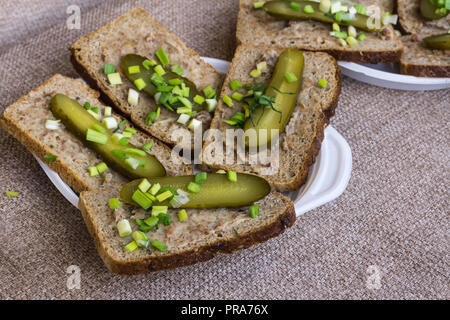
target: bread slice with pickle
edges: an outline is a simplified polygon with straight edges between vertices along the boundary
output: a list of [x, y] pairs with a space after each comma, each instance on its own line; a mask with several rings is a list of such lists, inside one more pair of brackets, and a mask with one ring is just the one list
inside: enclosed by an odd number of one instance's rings
[[[121, 57], [127, 54], [136, 54], [153, 59], [155, 52], [162, 47], [167, 54], [171, 64], [177, 64], [183, 68], [185, 77], [194, 83], [198, 89], [202, 90], [209, 85], [219, 92], [224, 77], [200, 57], [198, 53], [186, 46], [178, 37], [155, 20], [151, 18], [147, 12], [140, 8], [136, 8], [108, 24], [76, 41], [70, 48], [72, 62], [75, 68], [87, 83], [101, 91], [103, 100], [130, 119], [136, 125], [153, 136], [171, 145], [175, 145], [178, 141], [172, 135], [176, 130], [183, 135], [190, 135], [190, 131], [183, 125], [176, 122], [178, 115], [174, 112], [162, 107], [159, 119], [147, 125], [145, 120], [150, 111], [154, 111], [157, 107], [153, 98], [140, 91], [138, 104], [134, 107], [127, 102], [129, 88], [135, 88], [120, 70]], [[118, 85], [111, 85], [104, 72], [104, 64], [113, 64], [121, 75], [123, 83]], [[201, 111], [196, 116], [203, 124], [204, 129], [209, 128], [211, 117], [207, 111]]]
[[[56, 120], [50, 108], [50, 101], [55, 94], [60, 93], [78, 101], [82, 106], [86, 102], [99, 108], [100, 112], [106, 107], [99, 99], [99, 93], [85, 85], [82, 81], [56, 74], [41, 85], [33, 90], [6, 109], [0, 119], [0, 125], [18, 140], [32, 153], [47, 164], [54, 171], [76, 192], [88, 190], [94, 190], [104, 187], [118, 187], [130, 180], [110, 169], [99, 176], [89, 176], [88, 167], [96, 165], [103, 161], [95, 152], [88, 148], [74, 135], [62, 125], [56, 130], [50, 130], [45, 127], [46, 120]], [[183, 175], [192, 173], [192, 166], [183, 164], [174, 163], [171, 159], [171, 149], [163, 143], [149, 135], [138, 130], [130, 139], [131, 143], [138, 147], [150, 142], [152, 146], [149, 153], [155, 156], [163, 165], [168, 175]], [[125, 118], [113, 113], [113, 117], [119, 122]], [[134, 128], [132, 124], [127, 123], [127, 127]]]
[[[310, 20], [286, 21], [281, 21], [274, 18], [269, 15], [261, 9], [256, 10], [253, 6], [254, 0], [240, 0], [237, 28], [237, 37], [238, 43], [255, 46], [274, 47], [291, 47], [306, 50], [327, 52], [339, 60], [366, 63], [386, 63], [399, 61], [403, 46], [399, 38], [395, 33], [393, 28], [389, 25], [377, 32], [365, 32], [366, 38], [362, 41], [358, 41], [357, 45], [343, 47], [336, 38], [330, 35], [331, 30], [331, 24]], [[386, 5], [373, 0], [360, 0], [351, 2], [353, 3], [367, 5], [379, 5], [382, 9]]]
[[161, 224], [156, 231], [151, 231], [146, 235], [152, 240], [158, 240], [167, 245], [167, 251], [162, 252], [150, 246], [147, 250], [141, 247], [129, 253], [124, 247], [133, 240], [131, 236], [119, 237], [116, 223], [122, 219], [128, 219], [135, 232], [137, 227], [133, 221], [134, 219], [148, 217], [148, 213], [142, 209], [137, 209], [126, 204], [121, 208], [114, 211], [109, 208], [108, 199], [112, 197], [117, 197], [117, 193], [110, 190], [81, 192], [79, 205], [85, 222], [100, 256], [109, 270], [115, 273], [125, 275], [132, 275], [186, 266], [192, 264], [209, 260], [220, 253], [232, 253], [265, 241], [280, 234], [287, 228], [294, 224], [296, 217], [292, 201], [284, 196], [276, 192], [271, 192], [264, 198], [256, 202], [259, 207], [259, 214], [254, 218], [249, 217], [249, 207], [231, 208], [201, 209], [186, 209], [188, 217], [185, 221], [179, 222], [177, 212], [181, 209], [169, 209], [168, 214], [172, 215], [172, 223], [168, 226]]
[[[202, 160], [205, 165], [212, 168], [228, 170], [259, 175], [265, 178], [276, 189], [280, 191], [295, 191], [306, 181], [309, 169], [320, 149], [324, 134], [324, 129], [333, 115], [337, 106], [341, 83], [340, 74], [340, 69], [335, 59], [327, 53], [304, 51], [304, 66], [301, 86], [295, 106], [284, 130], [280, 135], [280, 141], [278, 169], [274, 172], [268, 169], [275, 168], [269, 164], [252, 164], [247, 161], [241, 164], [236, 161], [228, 165], [225, 158], [215, 157], [213, 146], [215, 142], [213, 135], [209, 135], [204, 142], [202, 154]], [[267, 70], [257, 81], [261, 83], [269, 82], [278, 57], [284, 49], [279, 48], [257, 47], [240, 45], [237, 49], [222, 89], [214, 117], [211, 124], [211, 129], [217, 129], [225, 138], [227, 129], [235, 128], [223, 121], [230, 119], [235, 112], [243, 112], [243, 103], [235, 101], [232, 107], [227, 106], [222, 100], [225, 95], [231, 97], [232, 91], [229, 85], [231, 81], [237, 79], [243, 84], [252, 83], [251, 71], [256, 68], [257, 63], [265, 61], [267, 65]], [[318, 85], [319, 79], [324, 79], [327, 83], [324, 88]]]

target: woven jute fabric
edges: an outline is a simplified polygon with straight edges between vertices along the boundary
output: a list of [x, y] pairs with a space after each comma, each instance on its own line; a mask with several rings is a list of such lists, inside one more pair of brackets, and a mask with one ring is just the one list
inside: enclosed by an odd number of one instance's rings
[[[346, 191], [337, 199], [300, 217], [293, 227], [280, 236], [265, 243], [231, 255], [221, 255], [208, 262], [173, 270], [132, 277], [122, 277], [110, 273], [103, 264], [84, 225], [80, 212], [66, 201], [50, 182], [33, 157], [21, 144], [4, 131], [0, 129], [0, 244], [0, 298], [7, 299], [209, 299], [239, 298], [298, 299], [345, 299], [408, 298], [449, 299], [449, 187], [450, 139], [448, 110], [450, 103], [450, 90], [419, 92], [396, 91], [372, 86], [343, 77], [342, 92], [337, 113], [330, 123], [350, 142], [353, 158], [352, 176]], [[231, 60], [235, 47], [235, 27], [237, 16], [237, 1], [172, 0], [168, 1], [76, 1], [82, 10], [81, 30], [68, 30], [65, 23], [67, 1], [25, 1], [1, 0], [0, 97], [1, 111], [55, 73], [77, 76], [69, 61], [69, 45], [78, 38], [137, 6], [142, 7], [202, 55]], [[69, 289], [67, 285], [71, 265], [78, 266], [81, 273], [80, 288]], [[20, 191], [18, 198], [6, 197], [5, 190]]]

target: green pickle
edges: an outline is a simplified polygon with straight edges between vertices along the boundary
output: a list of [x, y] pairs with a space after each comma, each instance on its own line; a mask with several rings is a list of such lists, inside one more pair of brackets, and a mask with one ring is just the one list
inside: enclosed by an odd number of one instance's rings
[[428, 48], [440, 50], [450, 50], [450, 33], [443, 33], [445, 34], [436, 35], [427, 37], [423, 39], [423, 41]]
[[[304, 59], [303, 54], [300, 50], [291, 48], [283, 51], [278, 58], [272, 78], [265, 91], [264, 95], [270, 97], [274, 97], [274, 107], [277, 111], [270, 108], [259, 106], [253, 113], [252, 117], [247, 119], [244, 125], [244, 131], [251, 129], [255, 129], [257, 134], [257, 141], [246, 139], [246, 146], [251, 147], [260, 146], [269, 144], [271, 140], [271, 129], [279, 130], [279, 133], [283, 132], [290, 115], [296, 104], [297, 96], [301, 86], [303, 68], [304, 66]], [[285, 78], [286, 72], [291, 72], [296, 76], [297, 80], [289, 83]], [[259, 138], [259, 129], [266, 129], [266, 140]]]
[[[199, 193], [189, 193], [189, 202], [179, 208], [208, 208], [231, 207], [239, 207], [249, 205], [258, 200], [263, 198], [270, 193], [271, 188], [268, 182], [262, 178], [257, 176], [246, 174], [237, 173], [237, 182], [233, 182], [229, 180], [226, 174], [208, 173], [206, 181], [200, 184], [201, 188]], [[188, 184], [195, 181], [195, 176], [166, 176], [168, 177], [153, 178], [147, 179], [152, 185], [158, 183], [163, 187], [161, 188], [170, 187], [176, 190], [181, 189], [185, 191]], [[138, 189], [138, 185], [143, 180], [139, 179], [130, 182], [121, 188], [120, 197], [125, 203], [140, 207], [132, 200], [132, 195]], [[169, 199], [164, 201], [155, 205], [165, 205], [171, 207]]]
[[[312, 1], [294, 1], [302, 7], [299, 11], [295, 10], [290, 7], [290, 1], [282, 0], [280, 1], [269, 1], [264, 4], [263, 9], [270, 15], [283, 20], [288, 20], [309, 19], [327, 23], [336, 23], [347, 26], [351, 25], [360, 29], [371, 32], [379, 31], [382, 28], [377, 28], [374, 24], [373, 28], [369, 28], [368, 20], [371, 17], [357, 13], [351, 21], [342, 20], [337, 22], [332, 15], [319, 10], [320, 3]], [[306, 13], [303, 9], [306, 5], [310, 5], [314, 9], [314, 13]]]
[[[112, 150], [123, 150], [127, 148], [137, 148], [131, 144], [124, 146], [116, 143], [111, 139], [112, 131], [105, 128], [102, 123], [89, 114], [78, 102], [62, 94], [56, 94], [51, 101], [51, 110], [55, 117], [61, 120], [65, 127], [76, 136], [88, 147], [99, 154], [102, 158], [111, 168], [127, 177], [131, 179], [165, 176], [166, 172], [163, 166], [154, 156], [147, 154], [144, 156], [130, 155], [141, 163], [135, 170], [125, 163], [125, 160], [113, 155]], [[96, 125], [103, 127], [108, 138], [106, 144], [100, 144], [86, 140], [86, 133], [88, 129], [92, 129]]]
[[447, 16], [450, 11], [448, 10], [443, 7], [439, 8], [438, 4], [437, 6], [438, 1], [436, 0], [421, 0], [420, 3], [420, 10], [421, 14], [425, 19], [430, 20], [435, 20], [440, 19], [446, 16]]
[[[136, 80], [140, 78], [147, 84], [142, 90], [148, 94], [152, 97], [156, 94], [157, 88], [150, 80], [151, 76], [155, 73], [154, 67], [150, 67], [148, 71], [145, 67], [141, 64], [148, 59], [142, 56], [134, 54], [128, 54], [123, 56], [121, 60], [121, 70], [132, 83]], [[203, 104], [199, 105], [193, 102], [193, 98], [197, 95], [202, 95], [202, 93], [198, 91], [194, 83], [186, 78], [179, 75], [169, 70], [165, 69], [166, 73], [162, 76], [167, 84], [169, 80], [174, 79], [179, 79], [183, 80], [184, 84], [189, 88], [189, 97], [185, 97], [190, 100], [192, 104], [192, 109], [196, 111], [201, 111], [203, 108]], [[133, 74], [130, 74], [128, 68], [132, 66], [139, 66], [141, 72]], [[175, 108], [184, 106], [180, 101], [170, 106]]]

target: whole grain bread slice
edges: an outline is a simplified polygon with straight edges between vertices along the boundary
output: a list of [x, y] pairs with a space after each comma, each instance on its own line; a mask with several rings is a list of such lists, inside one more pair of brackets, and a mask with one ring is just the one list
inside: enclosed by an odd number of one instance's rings
[[[23, 144], [29, 151], [45, 162], [45, 155], [53, 155], [57, 157], [55, 161], [47, 163], [50, 168], [58, 173], [65, 182], [76, 192], [87, 190], [94, 190], [105, 186], [112, 187], [123, 185], [128, 179], [113, 171], [109, 170], [100, 176], [90, 177], [87, 167], [94, 166], [102, 161], [96, 153], [83, 145], [83, 143], [62, 125], [58, 130], [49, 130], [44, 127], [47, 119], [55, 119], [50, 109], [51, 98], [57, 93], [64, 94], [82, 103], [90, 102], [91, 106], [96, 106], [103, 110], [105, 105], [98, 100], [99, 96], [98, 92], [90, 88], [81, 81], [56, 74], [41, 85], [33, 90], [6, 109], [0, 119], [0, 125]], [[145, 143], [151, 142], [153, 146], [149, 152], [157, 158], [164, 166], [169, 175], [183, 175], [192, 173], [192, 166], [172, 162], [171, 149], [163, 143], [147, 134], [138, 131], [129, 141], [138, 147], [142, 147]], [[114, 113], [113, 116], [120, 121], [124, 118]], [[133, 128], [129, 123], [127, 126]]]
[[433, 50], [425, 47], [419, 35], [407, 35], [401, 37], [404, 44], [405, 48], [400, 61], [401, 73], [421, 77], [450, 77], [450, 55], [448, 51], [440, 50]]
[[423, 18], [420, 13], [420, 0], [396, 0], [397, 7], [397, 11], [399, 18], [399, 24], [404, 32], [412, 34], [429, 35], [444, 33], [450, 30], [450, 14], [445, 17], [437, 20], [433, 20], [429, 21]]
[[[334, 114], [340, 92], [340, 69], [335, 59], [328, 54], [321, 52], [304, 52], [304, 65], [302, 86], [297, 99], [297, 103], [293, 111], [284, 131], [280, 135], [279, 162], [253, 165], [249, 160], [239, 164], [236, 157], [225, 152], [223, 157], [218, 157], [215, 150], [216, 136], [212, 134], [208, 135], [204, 143], [202, 153], [202, 161], [208, 167], [254, 174], [262, 176], [275, 188], [280, 191], [295, 191], [306, 181], [309, 169], [320, 149], [324, 134], [324, 130], [329, 120]], [[233, 107], [228, 107], [221, 98], [225, 95], [232, 96], [232, 91], [229, 86], [230, 81], [237, 79], [244, 83], [251, 83], [252, 79], [249, 74], [259, 61], [267, 61], [268, 71], [258, 78], [258, 82], [267, 82], [270, 78], [279, 55], [283, 49], [277, 48], [255, 47], [241, 45], [237, 49], [224, 83], [214, 117], [211, 124], [211, 128], [219, 131], [225, 138], [227, 129], [234, 128], [222, 121], [229, 120], [234, 113], [243, 110], [243, 104], [236, 102]], [[322, 88], [317, 85], [320, 78], [327, 81], [326, 87]], [[227, 162], [227, 158], [237, 160], [233, 163]], [[223, 139], [224, 144], [228, 139]], [[272, 170], [277, 166], [278, 170]], [[224, 145], [223, 150], [227, 150]]]
[[253, 219], [249, 217], [248, 207], [234, 208], [202, 209], [187, 209], [188, 219], [182, 222], [178, 221], [175, 209], [169, 209], [169, 213], [172, 217], [172, 222], [170, 226], [159, 225], [158, 231], [150, 231], [147, 235], [152, 240], [156, 239], [165, 243], [168, 247], [167, 251], [163, 252], [158, 251], [154, 248], [144, 249], [140, 248], [128, 253], [123, 247], [132, 240], [131, 236], [120, 238], [116, 226], [119, 220], [128, 219], [133, 229], [137, 229], [134, 219], [148, 217], [148, 213], [141, 209], [136, 209], [127, 205], [113, 212], [108, 205], [108, 199], [118, 195], [114, 191], [108, 190], [89, 192], [81, 192], [79, 205], [85, 222], [100, 256], [109, 270], [117, 274], [128, 275], [138, 274], [185, 266], [211, 259], [219, 253], [231, 253], [265, 241], [280, 234], [294, 223], [296, 218], [293, 204], [291, 200], [278, 193], [273, 192], [257, 202], [261, 212]]
[[[385, 63], [399, 61], [403, 47], [402, 43], [395, 33], [392, 26], [388, 26], [377, 32], [371, 33], [365, 32], [366, 39], [351, 47], [349, 46], [343, 47], [339, 44], [338, 40], [329, 34], [331, 30], [331, 24], [308, 20], [300, 21], [280, 21], [270, 16], [262, 10], [255, 10], [253, 7], [254, 0], [240, 0], [240, 4], [237, 27], [237, 37], [238, 43], [257, 46], [293, 47], [305, 50], [318, 51], [323, 51], [333, 55], [336, 59], [341, 60], [366, 63]], [[366, 5], [375, 4], [380, 6], [385, 4], [378, 4], [378, 1], [370, 0], [351, 1]]]
[[[149, 125], [145, 125], [145, 119], [150, 111], [156, 110], [155, 100], [144, 93], [140, 93], [139, 100], [137, 106], [132, 106], [127, 102], [128, 90], [135, 87], [121, 72], [123, 84], [111, 86], [103, 70], [105, 63], [114, 64], [119, 69], [121, 57], [126, 54], [133, 53], [153, 58], [154, 54], [159, 48], [163, 48], [169, 57], [171, 64], [179, 64], [184, 70], [184, 76], [193, 82], [200, 91], [209, 85], [218, 91], [223, 81], [222, 75], [206, 62], [193, 50], [187, 47], [178, 37], [155, 20], [151, 18], [149, 14], [142, 9], [136, 8], [112, 22], [78, 40], [70, 47], [72, 63], [81, 76], [93, 87], [101, 91], [103, 100], [114, 107], [132, 120], [134, 124], [155, 137], [173, 146], [178, 141], [171, 135], [175, 131], [182, 135], [190, 135], [189, 130], [184, 126], [176, 122], [177, 114], [162, 107], [159, 119]], [[198, 114], [202, 121], [205, 129], [209, 127], [211, 116], [205, 111]]]

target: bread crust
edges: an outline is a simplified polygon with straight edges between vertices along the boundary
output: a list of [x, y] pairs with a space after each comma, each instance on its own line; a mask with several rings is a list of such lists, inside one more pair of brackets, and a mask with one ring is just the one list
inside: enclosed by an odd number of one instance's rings
[[116, 260], [109, 254], [104, 242], [96, 231], [98, 228], [91, 217], [88, 205], [86, 204], [82, 193], [80, 197], [79, 207], [89, 232], [93, 238], [95, 246], [100, 256], [109, 270], [114, 273], [122, 275], [134, 275], [186, 266], [212, 259], [219, 253], [229, 254], [252, 246], [266, 241], [284, 232], [287, 228], [292, 226], [296, 219], [295, 209], [292, 202], [287, 198], [280, 194], [278, 195], [292, 203], [285, 210], [278, 219], [271, 223], [260, 228], [256, 229], [249, 233], [232, 239], [224, 240], [217, 239], [214, 243], [177, 254], [144, 258], [134, 261], [122, 261]]
[[415, 76], [420, 77], [450, 77], [450, 66], [425, 65], [414, 65], [408, 64], [401, 62], [401, 73]]

